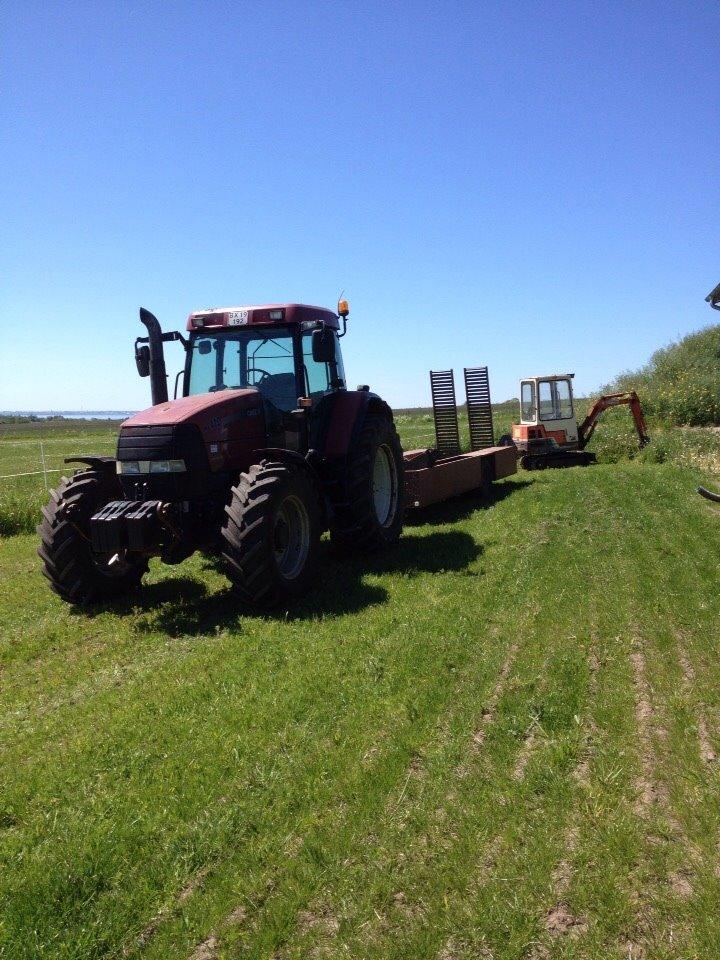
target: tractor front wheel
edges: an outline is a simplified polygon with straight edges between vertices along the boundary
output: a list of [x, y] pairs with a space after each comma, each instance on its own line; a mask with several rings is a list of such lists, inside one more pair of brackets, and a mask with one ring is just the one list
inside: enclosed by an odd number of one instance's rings
[[56, 490], [52, 491], [49, 503], [42, 509], [43, 519], [37, 530], [41, 540], [38, 553], [43, 562], [43, 573], [56, 593], [66, 602], [81, 605], [99, 601], [111, 600], [138, 588], [148, 565], [144, 556], [124, 551], [113, 554], [101, 554], [93, 550], [90, 538], [90, 517], [119, 494], [110, 480], [100, 471], [89, 469], [78, 472], [71, 479], [63, 478]]
[[348, 455], [347, 472], [341, 487], [342, 493], [337, 499], [333, 498], [334, 517], [331, 526], [332, 542], [345, 551], [368, 552], [396, 543], [402, 531], [404, 508], [403, 452], [392, 418], [381, 414], [371, 414], [366, 417], [356, 442]]
[[233, 488], [222, 532], [222, 553], [227, 563], [228, 575], [241, 599], [253, 607], [271, 607], [304, 594], [310, 588], [317, 562], [318, 548], [322, 529], [320, 504], [314, 482], [304, 469], [283, 463], [263, 461], [241, 475], [239, 484]]

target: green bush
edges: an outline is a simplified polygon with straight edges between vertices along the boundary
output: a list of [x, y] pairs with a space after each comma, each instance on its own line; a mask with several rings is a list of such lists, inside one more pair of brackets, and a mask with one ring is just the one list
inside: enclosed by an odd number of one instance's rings
[[677, 342], [655, 352], [648, 363], [638, 371], [623, 373], [602, 390], [608, 392], [635, 389], [640, 396], [646, 414], [654, 419], [672, 425], [705, 426], [720, 424], [720, 325], [716, 324], [689, 335]]

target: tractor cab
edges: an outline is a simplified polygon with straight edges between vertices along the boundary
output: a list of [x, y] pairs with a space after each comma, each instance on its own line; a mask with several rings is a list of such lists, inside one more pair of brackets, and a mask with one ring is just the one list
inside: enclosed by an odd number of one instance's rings
[[[302, 443], [297, 412], [312, 409], [326, 394], [345, 388], [345, 376], [339, 339], [342, 335], [339, 316], [326, 309], [297, 304], [215, 309], [191, 313], [187, 325], [189, 334], [183, 378], [182, 393], [184, 397], [254, 388], [261, 396], [267, 430], [267, 444], [298, 450]], [[347, 315], [347, 302], [340, 302], [339, 311], [344, 326]]]
[[[310, 428], [316, 426], [323, 398], [347, 388], [339, 339], [345, 334], [349, 309], [347, 301], [339, 301], [337, 314], [325, 308], [293, 303], [205, 309], [191, 313], [187, 321], [187, 337], [175, 332], [163, 334], [154, 315], [141, 309], [141, 318], [150, 336], [137, 338], [134, 348], [139, 375], [150, 377], [153, 407], [159, 407], [167, 421], [203, 406], [207, 411], [208, 428], [237, 426], [235, 431], [250, 437], [249, 423], [243, 427], [239, 420], [261, 414], [264, 436], [262, 446], [287, 449], [305, 455], [312, 439]], [[181, 339], [185, 349], [185, 364], [175, 379], [174, 404], [168, 406], [167, 379], [162, 342]]]
[[339, 341], [339, 319], [334, 313], [325, 309], [296, 304], [271, 306], [217, 309], [190, 314], [187, 325], [189, 337], [183, 383], [183, 396], [256, 387], [267, 402], [280, 411], [289, 411], [297, 407], [299, 398], [318, 399], [328, 391], [345, 387], [345, 378]]
[[525, 451], [533, 447], [557, 446], [567, 449], [576, 448], [578, 441], [578, 429], [574, 408], [572, 382], [574, 374], [562, 374], [527, 378], [521, 381], [520, 402], [520, 423], [512, 425], [512, 439], [519, 450]]

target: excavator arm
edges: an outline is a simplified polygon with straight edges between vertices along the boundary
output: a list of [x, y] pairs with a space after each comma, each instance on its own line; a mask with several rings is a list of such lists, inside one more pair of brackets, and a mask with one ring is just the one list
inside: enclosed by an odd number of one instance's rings
[[638, 435], [641, 448], [650, 441], [647, 431], [647, 427], [639, 398], [635, 390], [621, 393], [601, 396], [593, 405], [582, 423], [578, 425], [578, 445], [581, 450], [585, 448], [593, 434], [600, 414], [610, 407], [629, 404]]

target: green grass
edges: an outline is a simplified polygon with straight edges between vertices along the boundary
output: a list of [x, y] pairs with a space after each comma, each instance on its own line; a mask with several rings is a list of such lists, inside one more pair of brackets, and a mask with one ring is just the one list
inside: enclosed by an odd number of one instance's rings
[[0, 536], [33, 531], [37, 522], [41, 507], [48, 499], [48, 487], [53, 487], [61, 475], [71, 472], [75, 467], [64, 464], [64, 458], [81, 455], [114, 455], [119, 424], [112, 421], [86, 421], [40, 420], [19, 422], [0, 422]]
[[[676, 465], [676, 452], [662, 463], [638, 461], [520, 476], [498, 485], [490, 506], [468, 497], [409, 523], [399, 549], [369, 562], [338, 562], [324, 543], [318, 588], [293, 610], [259, 618], [237, 608], [222, 572], [199, 556], [175, 568], [153, 564], [143, 591], [131, 601], [82, 613], [60, 603], [40, 576], [33, 535], [0, 540], [0, 956], [16, 960], [112, 958], [406, 958], [436, 960], [574, 958], [715, 958], [720, 940], [718, 857], [720, 783], [707, 747], [720, 752], [720, 668], [718, 658], [720, 513], [693, 492], [704, 464]], [[406, 446], [427, 427], [414, 416], [400, 425]]]

